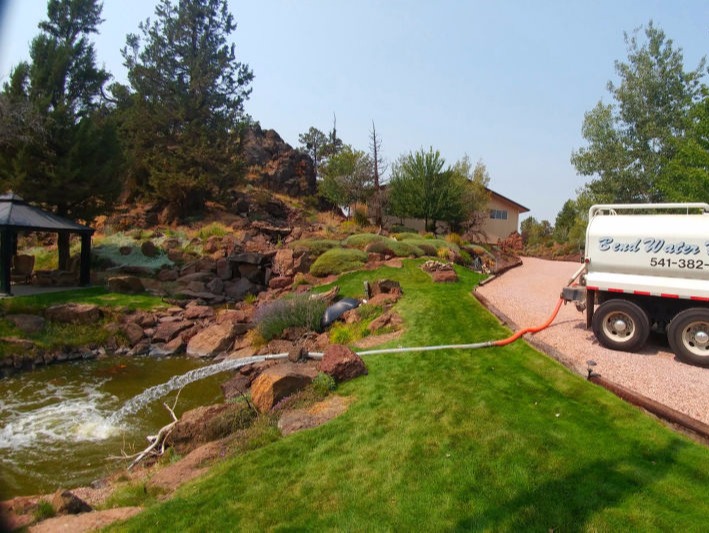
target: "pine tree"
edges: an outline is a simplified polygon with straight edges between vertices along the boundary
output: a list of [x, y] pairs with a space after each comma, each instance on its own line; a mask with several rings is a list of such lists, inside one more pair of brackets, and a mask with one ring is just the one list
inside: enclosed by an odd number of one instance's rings
[[243, 106], [250, 93], [249, 85], [254, 76], [248, 66], [236, 61], [235, 46], [226, 42], [236, 25], [225, 0], [181, 0], [176, 4], [169, 0], [159, 0], [154, 21], [147, 20], [139, 26], [143, 39], [135, 34], [129, 35], [123, 52], [131, 89], [115, 88], [114, 93], [121, 95], [124, 128], [129, 144], [133, 176], [143, 176], [137, 181], [147, 193], [153, 195], [171, 209], [171, 218], [185, 216], [201, 209], [205, 200], [218, 197], [221, 191], [237, 179], [239, 172], [237, 147], [240, 126], [244, 120]]

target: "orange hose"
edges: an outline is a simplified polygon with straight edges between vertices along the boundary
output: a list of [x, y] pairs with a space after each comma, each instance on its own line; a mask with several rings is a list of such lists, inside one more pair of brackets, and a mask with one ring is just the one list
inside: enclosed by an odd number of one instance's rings
[[560, 297], [552, 314], [544, 324], [536, 327], [528, 327], [517, 332], [508, 338], [492, 342], [492, 346], [505, 346], [517, 340], [527, 333], [535, 333], [547, 328], [552, 323], [556, 317], [564, 300], [563, 297]]

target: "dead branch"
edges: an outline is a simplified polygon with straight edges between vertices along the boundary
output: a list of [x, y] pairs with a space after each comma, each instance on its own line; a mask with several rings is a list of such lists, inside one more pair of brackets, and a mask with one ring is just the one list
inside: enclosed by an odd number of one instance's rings
[[146, 457], [150, 455], [155, 455], [159, 456], [165, 453], [166, 447], [166, 439], [178, 421], [174, 411], [182, 389], [180, 389], [176, 397], [172, 407], [163, 402], [163, 406], [168, 410], [173, 420], [172, 422], [162, 427], [156, 435], [150, 435], [146, 437], [150, 445], [140, 452], [129, 455], [122, 451], [121, 457], [110, 457], [114, 459], [134, 459], [126, 469], [130, 470], [139, 463]]

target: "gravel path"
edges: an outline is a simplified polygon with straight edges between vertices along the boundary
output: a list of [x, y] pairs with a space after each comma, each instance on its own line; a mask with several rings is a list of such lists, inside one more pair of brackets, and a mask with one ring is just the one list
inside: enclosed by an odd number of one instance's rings
[[[527, 338], [533, 343], [540, 342], [551, 347], [555, 357], [572, 369], [585, 376], [588, 359], [596, 361], [595, 372], [612, 381], [696, 419], [709, 424], [709, 369], [693, 366], [680, 362], [669, 349], [665, 336], [651, 335], [649, 342], [639, 353], [628, 353], [609, 350], [599, 344], [591, 330], [585, 328], [585, 314], [578, 312], [573, 304], [563, 305], [556, 319], [549, 328]], [[533, 258], [523, 258], [523, 265], [508, 271], [475, 291], [486, 299], [490, 305], [507, 318], [511, 329], [538, 325], [544, 323], [553, 310], [562, 288], [579, 267], [580, 263], [550, 261]]]

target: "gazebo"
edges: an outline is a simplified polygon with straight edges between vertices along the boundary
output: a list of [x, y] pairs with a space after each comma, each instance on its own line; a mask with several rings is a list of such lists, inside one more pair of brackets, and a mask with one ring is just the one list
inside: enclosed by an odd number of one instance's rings
[[17, 233], [21, 231], [48, 232], [63, 234], [79, 234], [81, 238], [80, 269], [79, 284], [85, 286], [90, 284], [90, 261], [91, 237], [95, 230], [87, 226], [82, 225], [30, 205], [19, 196], [10, 192], [0, 196], [0, 293], [11, 295], [11, 270], [12, 256], [16, 251]]

